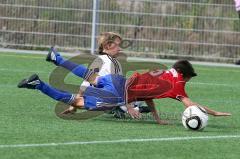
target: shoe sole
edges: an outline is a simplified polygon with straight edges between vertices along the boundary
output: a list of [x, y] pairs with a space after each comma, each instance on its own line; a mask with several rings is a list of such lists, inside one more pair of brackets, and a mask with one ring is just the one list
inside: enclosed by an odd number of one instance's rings
[[[46, 59], [46, 61], [55, 63], [55, 61], [51, 59], [51, 57], [52, 51], [48, 53]], [[55, 56], [56, 56], [56, 55], [55, 54]]]
[[46, 60], [47, 61], [51, 61], [51, 53], [50, 51], [47, 55]]
[[51, 48], [50, 52], [47, 54], [46, 61], [51, 62], [55, 64], [56, 64], [56, 61], [51, 59], [51, 55], [52, 53], [57, 57], [56, 53], [54, 52], [52, 48]]
[[31, 75], [28, 79], [23, 79], [20, 83], [19, 81], [18, 88], [28, 88], [27, 85], [29, 81], [40, 80], [37, 74], [35, 74]]
[[17, 87], [20, 88], [26, 88], [23, 86], [27, 84], [27, 79], [23, 79], [22, 81], [18, 83]]
[[39, 78], [37, 74], [35, 74], [31, 75], [28, 79], [28, 81], [39, 80]]

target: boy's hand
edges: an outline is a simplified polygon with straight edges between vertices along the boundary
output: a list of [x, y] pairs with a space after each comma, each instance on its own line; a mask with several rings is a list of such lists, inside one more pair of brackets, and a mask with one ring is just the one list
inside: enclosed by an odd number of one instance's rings
[[128, 108], [128, 113], [133, 119], [136, 118], [138, 119], [141, 118], [141, 113], [138, 113], [140, 112], [131, 107]]
[[72, 106], [69, 106], [67, 109], [60, 113], [62, 115], [70, 114], [74, 114], [77, 110], [78, 109]]
[[157, 123], [160, 125], [168, 125], [170, 123], [168, 121], [164, 120], [157, 120]]

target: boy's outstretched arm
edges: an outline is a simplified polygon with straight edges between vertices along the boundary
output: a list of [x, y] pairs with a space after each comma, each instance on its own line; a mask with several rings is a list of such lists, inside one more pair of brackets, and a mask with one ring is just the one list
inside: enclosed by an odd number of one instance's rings
[[205, 106], [201, 106], [200, 104], [193, 102], [188, 98], [186, 97], [182, 97], [181, 100], [185, 107], [186, 108], [190, 106], [196, 105], [199, 106], [203, 107], [207, 112], [209, 114], [215, 116], [231, 116], [231, 113], [223, 112], [219, 112], [211, 109]]
[[153, 100], [151, 99], [152, 100], [147, 100], [145, 101], [148, 106], [151, 110], [153, 116], [157, 122], [158, 124], [165, 125], [169, 123], [163, 120], [161, 120], [155, 107], [155, 104]]

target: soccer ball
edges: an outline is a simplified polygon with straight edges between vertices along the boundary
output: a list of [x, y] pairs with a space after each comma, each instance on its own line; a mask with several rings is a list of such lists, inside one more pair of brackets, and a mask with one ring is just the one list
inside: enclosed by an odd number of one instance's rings
[[182, 121], [183, 125], [186, 129], [195, 130], [202, 130], [207, 126], [208, 120], [208, 115], [205, 109], [199, 106], [191, 106], [186, 109], [185, 110], [182, 115]]

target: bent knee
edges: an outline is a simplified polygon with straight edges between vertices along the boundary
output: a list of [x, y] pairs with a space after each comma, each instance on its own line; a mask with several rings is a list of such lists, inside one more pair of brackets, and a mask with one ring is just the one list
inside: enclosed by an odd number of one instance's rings
[[84, 106], [84, 98], [79, 94], [77, 94], [73, 103], [72, 104], [73, 106], [83, 108]]

